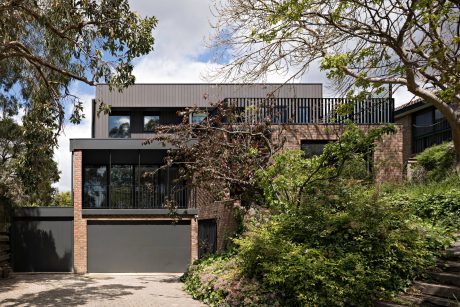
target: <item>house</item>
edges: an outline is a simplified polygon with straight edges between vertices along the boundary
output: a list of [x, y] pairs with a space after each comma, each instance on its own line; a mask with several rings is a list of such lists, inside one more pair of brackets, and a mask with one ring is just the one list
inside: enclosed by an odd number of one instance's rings
[[427, 148], [444, 142], [452, 140], [452, 132], [449, 124], [440, 111], [438, 111], [431, 103], [426, 103], [421, 99], [416, 99], [402, 105], [395, 109], [395, 122], [403, 128], [403, 157], [405, 168], [413, 156]]
[[[393, 123], [394, 103], [392, 99], [371, 99], [354, 103], [352, 115], [338, 116], [334, 110], [338, 105], [351, 102], [346, 99], [323, 98], [321, 84], [200, 84], [135, 84], [122, 92], [110, 91], [108, 85], [98, 85], [96, 91], [96, 98], [93, 104], [92, 139], [71, 139], [70, 148], [72, 155], [73, 237], [74, 269], [75, 273], [98, 272], [183, 272], [188, 264], [199, 257], [199, 252], [223, 249], [227, 238], [237, 226], [231, 206], [224, 202], [215, 202], [204, 194], [174, 182], [178, 170], [173, 168], [157, 171], [171, 146], [156, 141], [144, 146], [144, 141], [155, 133], [155, 124], [174, 125], [182, 121], [177, 112], [187, 107], [196, 106], [204, 111], [191, 116], [190, 122], [198, 122], [206, 116], [212, 102], [225, 100], [234, 103], [243, 110], [255, 102], [270, 97], [278, 115], [274, 124], [289, 124], [290, 128], [285, 132], [287, 148], [302, 148], [311, 154], [320, 153], [324, 144], [337, 138], [343, 128], [344, 120], [353, 120], [364, 130], [386, 123]], [[376, 147], [373, 156], [375, 176], [377, 180], [400, 180], [402, 175], [402, 130], [398, 127], [396, 133], [385, 137]], [[112, 106], [110, 114], [94, 115], [99, 99]], [[180, 219], [172, 215], [167, 205], [171, 199], [179, 206], [176, 212]]]

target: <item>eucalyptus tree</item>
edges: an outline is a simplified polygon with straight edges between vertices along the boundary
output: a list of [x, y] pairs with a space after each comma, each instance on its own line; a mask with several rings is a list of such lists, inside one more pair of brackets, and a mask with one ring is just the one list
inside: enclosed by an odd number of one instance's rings
[[[132, 73], [134, 59], [150, 52], [153, 48], [154, 39], [152, 33], [157, 21], [155, 17], [143, 17], [131, 11], [128, 0], [1, 0], [0, 8], [0, 121], [12, 119], [14, 115], [22, 114], [21, 137], [16, 139], [14, 143], [21, 144], [21, 149], [10, 164], [11, 170], [4, 173], [14, 181], [29, 198], [41, 202], [51, 201], [52, 183], [59, 178], [57, 167], [53, 159], [53, 152], [57, 144], [57, 139], [66, 117], [65, 110], [68, 105], [73, 109], [68, 117], [72, 123], [79, 123], [83, 117], [83, 101], [71, 92], [70, 87], [74, 80], [90, 86], [103, 82], [109, 84], [111, 88], [120, 90], [134, 83], [135, 79]], [[0, 141], [9, 139], [11, 135], [5, 132]], [[7, 148], [0, 144], [0, 151]]]
[[341, 92], [349, 95], [362, 97], [372, 93], [383, 91], [386, 84], [392, 84], [394, 89], [405, 87], [416, 96], [433, 105], [443, 114], [451, 126], [457, 157], [457, 167], [460, 167], [460, 2], [456, 0], [234, 0], [215, 1], [216, 24], [212, 45], [219, 51], [229, 53], [233, 59], [219, 74], [227, 78], [243, 78], [250, 81], [258, 79], [269, 72], [287, 72], [294, 76], [303, 75], [314, 61], [320, 61], [322, 69], [327, 71], [327, 76], [335, 82]]

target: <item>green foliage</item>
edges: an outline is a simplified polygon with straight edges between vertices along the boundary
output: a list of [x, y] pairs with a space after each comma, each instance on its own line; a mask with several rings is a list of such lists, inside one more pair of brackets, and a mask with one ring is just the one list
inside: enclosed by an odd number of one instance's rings
[[[365, 134], [350, 126], [338, 141], [327, 145], [322, 156], [305, 159], [300, 151], [285, 151], [273, 157], [273, 164], [258, 173], [258, 183], [263, 192], [268, 210], [254, 217], [247, 227], [247, 232], [233, 241], [236, 246], [233, 254], [228, 257], [207, 259], [192, 266], [185, 278], [187, 288], [195, 297], [213, 305], [264, 305], [269, 292], [274, 305], [293, 306], [370, 306], [373, 300], [389, 296], [404, 289], [428, 267], [434, 264], [440, 251], [451, 242], [450, 231], [458, 227], [460, 195], [455, 189], [459, 182], [451, 184], [452, 189], [445, 189], [442, 185], [432, 186], [423, 193], [423, 186], [384, 186], [380, 189], [366, 184], [344, 172], [346, 163], [351, 163], [349, 168], [353, 169], [353, 157], [372, 146], [373, 142], [381, 137], [385, 129], [375, 130]], [[254, 284], [260, 289], [253, 293]], [[258, 299], [245, 302], [248, 297]]]
[[194, 299], [198, 299], [211, 306], [281, 306], [275, 294], [255, 279], [248, 279], [242, 275], [235, 257], [231, 251], [227, 253], [216, 255], [197, 261], [191, 265], [181, 279], [185, 284], [185, 289], [191, 294]]
[[457, 231], [460, 227], [460, 191], [458, 188], [460, 185], [460, 178], [457, 174], [453, 174], [438, 182], [433, 182], [426, 184], [407, 184], [406, 186], [392, 187], [389, 191], [385, 191], [385, 201], [391, 203], [395, 206], [403, 208], [408, 208], [414, 212], [418, 217], [434, 225], [443, 227], [448, 230]]
[[424, 179], [430, 180], [439, 181], [445, 178], [451, 174], [455, 171], [456, 154], [452, 142], [449, 142], [430, 147], [426, 149], [422, 152], [416, 155], [415, 174], [415, 179], [423, 180]]
[[65, 207], [70, 207], [72, 206], [71, 199], [71, 194], [68, 190], [67, 192], [60, 192], [54, 195], [53, 198], [53, 204], [54, 206]]
[[404, 288], [425, 268], [435, 262], [436, 250], [448, 244], [440, 229], [431, 226], [416, 218], [409, 209], [405, 210], [385, 203], [373, 194], [366, 191], [337, 185], [329, 185], [327, 192], [316, 191], [320, 194], [313, 197], [308, 203], [298, 207], [291, 207], [288, 214], [272, 215], [267, 223], [258, 223], [251, 227], [247, 235], [236, 241], [239, 248], [238, 258], [245, 276], [256, 279], [281, 296], [285, 305], [323, 306], [370, 305], [372, 299]]

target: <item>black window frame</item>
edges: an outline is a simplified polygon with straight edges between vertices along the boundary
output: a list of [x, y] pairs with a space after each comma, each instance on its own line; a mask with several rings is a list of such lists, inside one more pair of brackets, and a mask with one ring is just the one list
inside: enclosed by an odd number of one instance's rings
[[142, 132], [145, 133], [155, 133], [156, 131], [156, 129], [150, 130], [146, 130], [145, 127], [145, 117], [148, 116], [158, 116], [158, 123], [160, 126], [161, 122], [161, 112], [149, 111], [142, 113]]
[[110, 138], [119, 139], [123, 139], [123, 137], [114, 137], [110, 135], [111, 130], [110, 125], [110, 118], [116, 116], [128, 116], [129, 118], [129, 129], [128, 136], [125, 138], [131, 138], [132, 130], [132, 124], [133, 126], [132, 119], [132, 112], [128, 111], [113, 111], [109, 113], [108, 118], [108, 137]]

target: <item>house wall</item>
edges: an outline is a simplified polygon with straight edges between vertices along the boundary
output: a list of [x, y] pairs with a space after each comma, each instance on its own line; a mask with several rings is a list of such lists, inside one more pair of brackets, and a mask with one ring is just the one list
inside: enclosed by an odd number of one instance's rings
[[[388, 181], [398, 181], [402, 179], [403, 173], [403, 127], [400, 125], [396, 125], [396, 133], [384, 136], [382, 140], [377, 143], [374, 153], [374, 168], [375, 178], [377, 182]], [[299, 149], [302, 140], [337, 140], [340, 135], [343, 131], [345, 127], [342, 125], [290, 125], [287, 129], [282, 132], [281, 137], [285, 137], [285, 147], [292, 149]], [[367, 131], [378, 126], [374, 125], [358, 125], [359, 128]]]
[[400, 125], [402, 127], [403, 139], [403, 161], [404, 171], [406, 174], [407, 170], [407, 164], [409, 160], [412, 155], [412, 113], [403, 116], [395, 119], [396, 124]]
[[[226, 98], [236, 98], [240, 97], [255, 98], [265, 98], [273, 93], [274, 97], [281, 98], [322, 98], [322, 84], [286, 84], [281, 87], [281, 84], [167, 84], [137, 84], [127, 88], [121, 93], [117, 91], [110, 91], [108, 85], [98, 85], [96, 89], [96, 94], [97, 106], [100, 101], [109, 104], [113, 107], [136, 108], [179, 108], [196, 106], [199, 107], [210, 107], [211, 103], [215, 103]], [[94, 116], [95, 123], [94, 124], [96, 138], [108, 138], [108, 115], [102, 113], [98, 116]]]
[[236, 217], [236, 211], [235, 207], [239, 203], [232, 200], [228, 201], [215, 201], [213, 196], [207, 191], [200, 188], [197, 192], [197, 198], [198, 220], [215, 219], [217, 224], [217, 250], [220, 251], [224, 249], [228, 246], [230, 237], [234, 234], [237, 229], [238, 225]]

